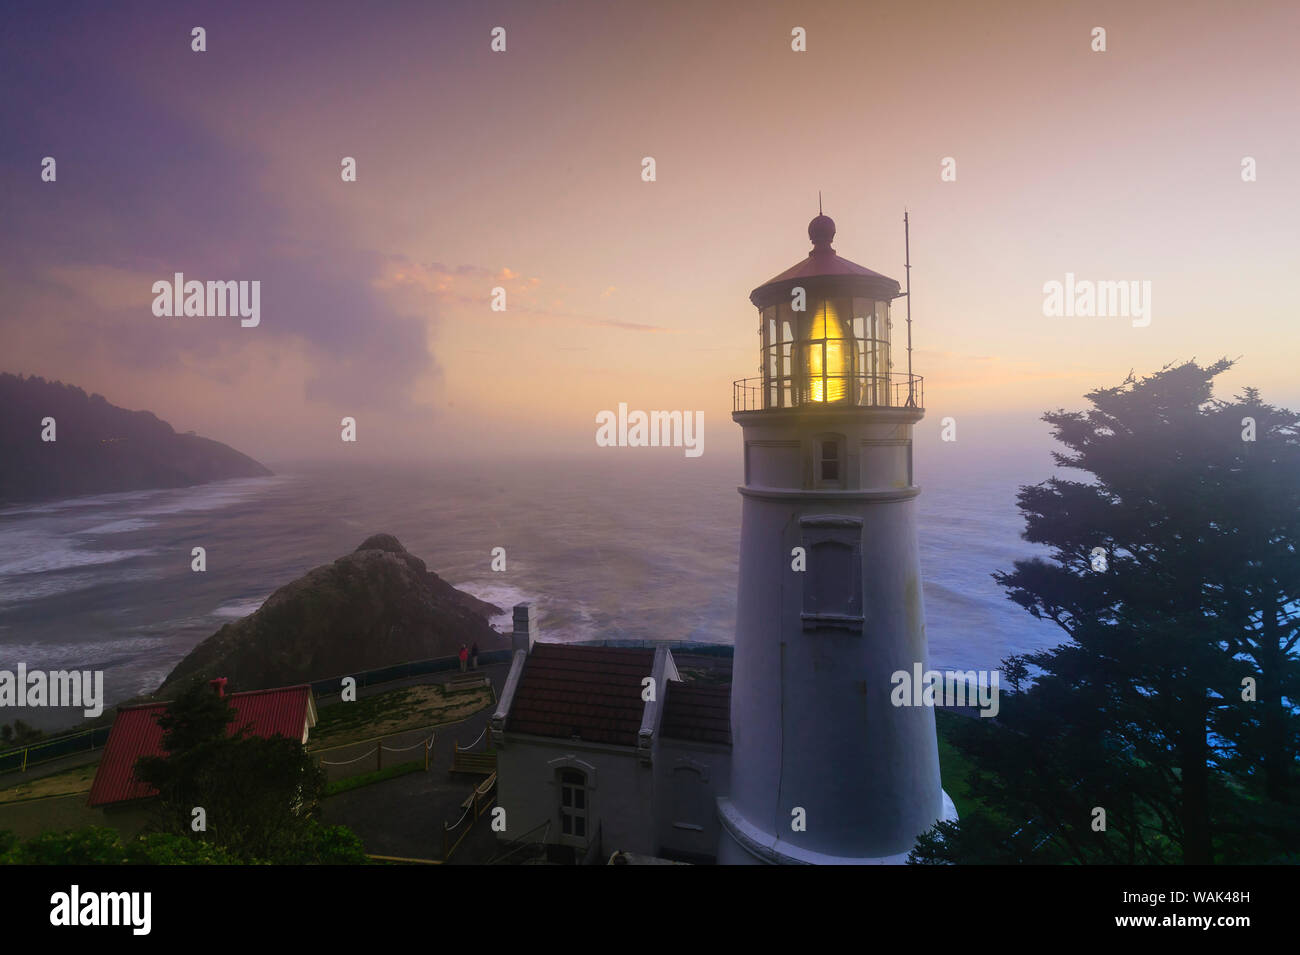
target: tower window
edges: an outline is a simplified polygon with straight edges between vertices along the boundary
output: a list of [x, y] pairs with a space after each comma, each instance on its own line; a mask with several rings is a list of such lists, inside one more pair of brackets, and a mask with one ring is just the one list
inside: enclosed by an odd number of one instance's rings
[[813, 440], [813, 450], [814, 486], [818, 488], [844, 488], [845, 464], [844, 436], [833, 434], [816, 435]]
[[840, 446], [838, 441], [833, 439], [820, 440], [821, 450], [820, 460], [821, 470], [821, 481], [826, 482], [839, 482], [841, 478]]

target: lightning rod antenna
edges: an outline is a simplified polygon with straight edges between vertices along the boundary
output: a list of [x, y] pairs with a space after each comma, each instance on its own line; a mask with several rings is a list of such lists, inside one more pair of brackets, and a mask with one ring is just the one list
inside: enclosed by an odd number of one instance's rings
[[908, 406], [915, 407], [915, 386], [912, 371], [912, 329], [910, 283], [910, 229], [908, 212], [905, 207], [904, 221], [905, 231], [905, 272], [907, 308], [907, 352], [908, 386], [909, 393]]

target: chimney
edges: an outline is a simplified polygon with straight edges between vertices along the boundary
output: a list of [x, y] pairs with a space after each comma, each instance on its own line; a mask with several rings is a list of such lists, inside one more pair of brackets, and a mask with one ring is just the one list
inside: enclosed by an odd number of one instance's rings
[[219, 678], [215, 678], [209, 681], [209, 685], [211, 686], [218, 697], [225, 697], [225, 687], [228, 681], [224, 676]]
[[528, 603], [515, 604], [513, 611], [513, 620], [512, 651], [522, 650], [528, 654], [537, 635], [536, 612], [534, 607]]

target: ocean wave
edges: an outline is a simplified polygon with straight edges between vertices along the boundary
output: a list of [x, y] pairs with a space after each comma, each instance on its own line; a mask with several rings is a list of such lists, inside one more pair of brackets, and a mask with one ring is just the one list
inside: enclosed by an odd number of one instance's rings
[[539, 602], [537, 625], [540, 639], [566, 643], [605, 638], [618, 638], [621, 634], [599, 623], [595, 612], [583, 601], [566, 599], [561, 597], [543, 597]]
[[121, 533], [140, 530], [156, 526], [157, 522], [153, 521], [132, 518], [113, 521], [83, 530], [76, 533], [84, 536]]
[[101, 509], [115, 514], [134, 505], [142, 505], [137, 515], [172, 514], [193, 510], [207, 510], [238, 502], [251, 493], [293, 479], [288, 475], [272, 475], [252, 478], [236, 478], [177, 488], [160, 488], [90, 495], [13, 506], [0, 510], [0, 517], [10, 518], [25, 515], [51, 515], [64, 511]]
[[269, 595], [256, 598], [239, 600], [224, 604], [211, 611], [211, 616], [226, 618], [242, 618], [257, 612], [269, 596]]
[[165, 499], [155, 504], [150, 504], [137, 512], [137, 516], [148, 517], [214, 510], [241, 503], [256, 492], [268, 489], [291, 480], [287, 475], [273, 475], [266, 477], [232, 479], [169, 491]]
[[[187, 651], [223, 624], [257, 611], [266, 599], [258, 594], [292, 580], [311, 566], [306, 555], [338, 556], [373, 529], [409, 526], [402, 542], [464, 591], [504, 609], [489, 622], [503, 634], [512, 631], [513, 606], [530, 601], [537, 609], [539, 638], [546, 641], [687, 640], [726, 644], [734, 639], [739, 515], [704, 478], [681, 482], [682, 507], [654, 481], [616, 485], [608, 500], [569, 471], [543, 475], [553, 483], [518, 497], [483, 499], [482, 485], [431, 484], [423, 471], [381, 489], [349, 473], [242, 479], [189, 488], [107, 495], [38, 505], [0, 515], [0, 627], [0, 661], [25, 652], [29, 664], [51, 668], [86, 659], [112, 662], [112, 695], [155, 689]], [[1037, 551], [1018, 537], [1022, 522], [1000, 491], [977, 484], [917, 517], [931, 658], [938, 665], [988, 669], [1007, 653], [1059, 642], [1059, 635], [1012, 604], [988, 574]], [[535, 561], [513, 563], [511, 575], [487, 573], [478, 541], [493, 527], [492, 537], [525, 542]], [[220, 546], [228, 559], [211, 561], [206, 575], [187, 574], [191, 540]], [[590, 499], [601, 505], [589, 516], [579, 506]], [[38, 634], [51, 636], [59, 643], [37, 646]], [[997, 498], [997, 507], [980, 500], [985, 490]], [[696, 552], [691, 540], [714, 542]], [[34, 603], [12, 611], [8, 601]], [[458, 550], [447, 540], [470, 541]], [[138, 531], [138, 538], [108, 537]]]
[[499, 632], [508, 633], [513, 632], [513, 607], [520, 603], [531, 603], [536, 609], [536, 624], [539, 632], [533, 638], [554, 642], [573, 642], [603, 638], [607, 629], [598, 623], [596, 616], [586, 603], [523, 590], [515, 586], [494, 581], [473, 580], [452, 585], [477, 598], [502, 607], [505, 613], [488, 618], [490, 625]]
[[21, 643], [0, 645], [0, 667], [12, 670], [20, 661], [30, 669], [58, 670], [63, 669], [111, 670], [116, 666], [127, 666], [145, 654], [156, 652], [165, 641], [163, 637], [151, 638], [138, 633], [128, 637], [106, 640], [100, 637], [81, 643]]
[[0, 517], [13, 517], [27, 514], [38, 515], [47, 515], [68, 510], [104, 507], [116, 509], [121, 505], [145, 499], [160, 492], [156, 489], [138, 491], [120, 492], [83, 496], [12, 506], [0, 510]]
[[516, 604], [536, 601], [537, 596], [513, 586], [496, 582], [468, 581], [468, 582], [453, 584], [455, 588], [479, 599], [503, 608], [504, 612], [489, 618], [489, 623], [494, 629], [504, 633], [513, 631], [513, 608]]
[[64, 595], [105, 585], [118, 585], [155, 578], [153, 573], [121, 569], [110, 574], [102, 569], [93, 569], [88, 573], [63, 572], [51, 575], [31, 574], [15, 575], [8, 578], [0, 578], [0, 609], [6, 609], [18, 604]]
[[44, 539], [36, 545], [22, 550], [10, 547], [11, 541], [1, 537], [6, 555], [12, 559], [0, 564], [0, 579], [23, 575], [48, 573], [84, 567], [106, 565], [152, 554], [151, 550], [85, 550], [61, 541]]
[[133, 696], [154, 694], [184, 656], [180, 655], [172, 664], [167, 666], [150, 668], [131, 675], [133, 680]]
[[[287, 478], [273, 476], [227, 480], [190, 488], [127, 492], [67, 499], [0, 512], [7, 520], [0, 528], [0, 603], [39, 597], [89, 586], [83, 581], [60, 580], [32, 581], [32, 575], [54, 574], [86, 567], [102, 567], [159, 553], [148, 549], [95, 549], [84, 546], [84, 538], [152, 529], [170, 515], [217, 510], [237, 504]], [[22, 577], [24, 581], [5, 580]]]

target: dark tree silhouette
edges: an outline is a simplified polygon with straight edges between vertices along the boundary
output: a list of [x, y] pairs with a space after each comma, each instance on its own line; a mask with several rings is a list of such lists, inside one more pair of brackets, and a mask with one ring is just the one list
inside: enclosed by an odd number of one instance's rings
[[1087, 395], [1093, 409], [1044, 415], [1068, 453], [1054, 454], [1058, 466], [1086, 473], [1083, 482], [1056, 478], [1020, 490], [1026, 539], [1052, 547], [1051, 559], [1017, 560], [1013, 572], [994, 574], [1014, 602], [1060, 627], [1068, 639], [1055, 649], [1021, 658], [1038, 670], [1029, 689], [1007, 700], [997, 726], [963, 726], [956, 741], [978, 765], [972, 784], [988, 811], [923, 842], [920, 861], [1210, 862], [1275, 860], [1297, 851], [1297, 823], [1287, 808], [1295, 791], [1300, 722], [1297, 718], [1297, 612], [1300, 608], [1300, 447], [1296, 413], [1264, 405], [1253, 389], [1229, 403], [1212, 398], [1212, 380], [1233, 364], [1223, 359], [1204, 368], [1191, 361]]

